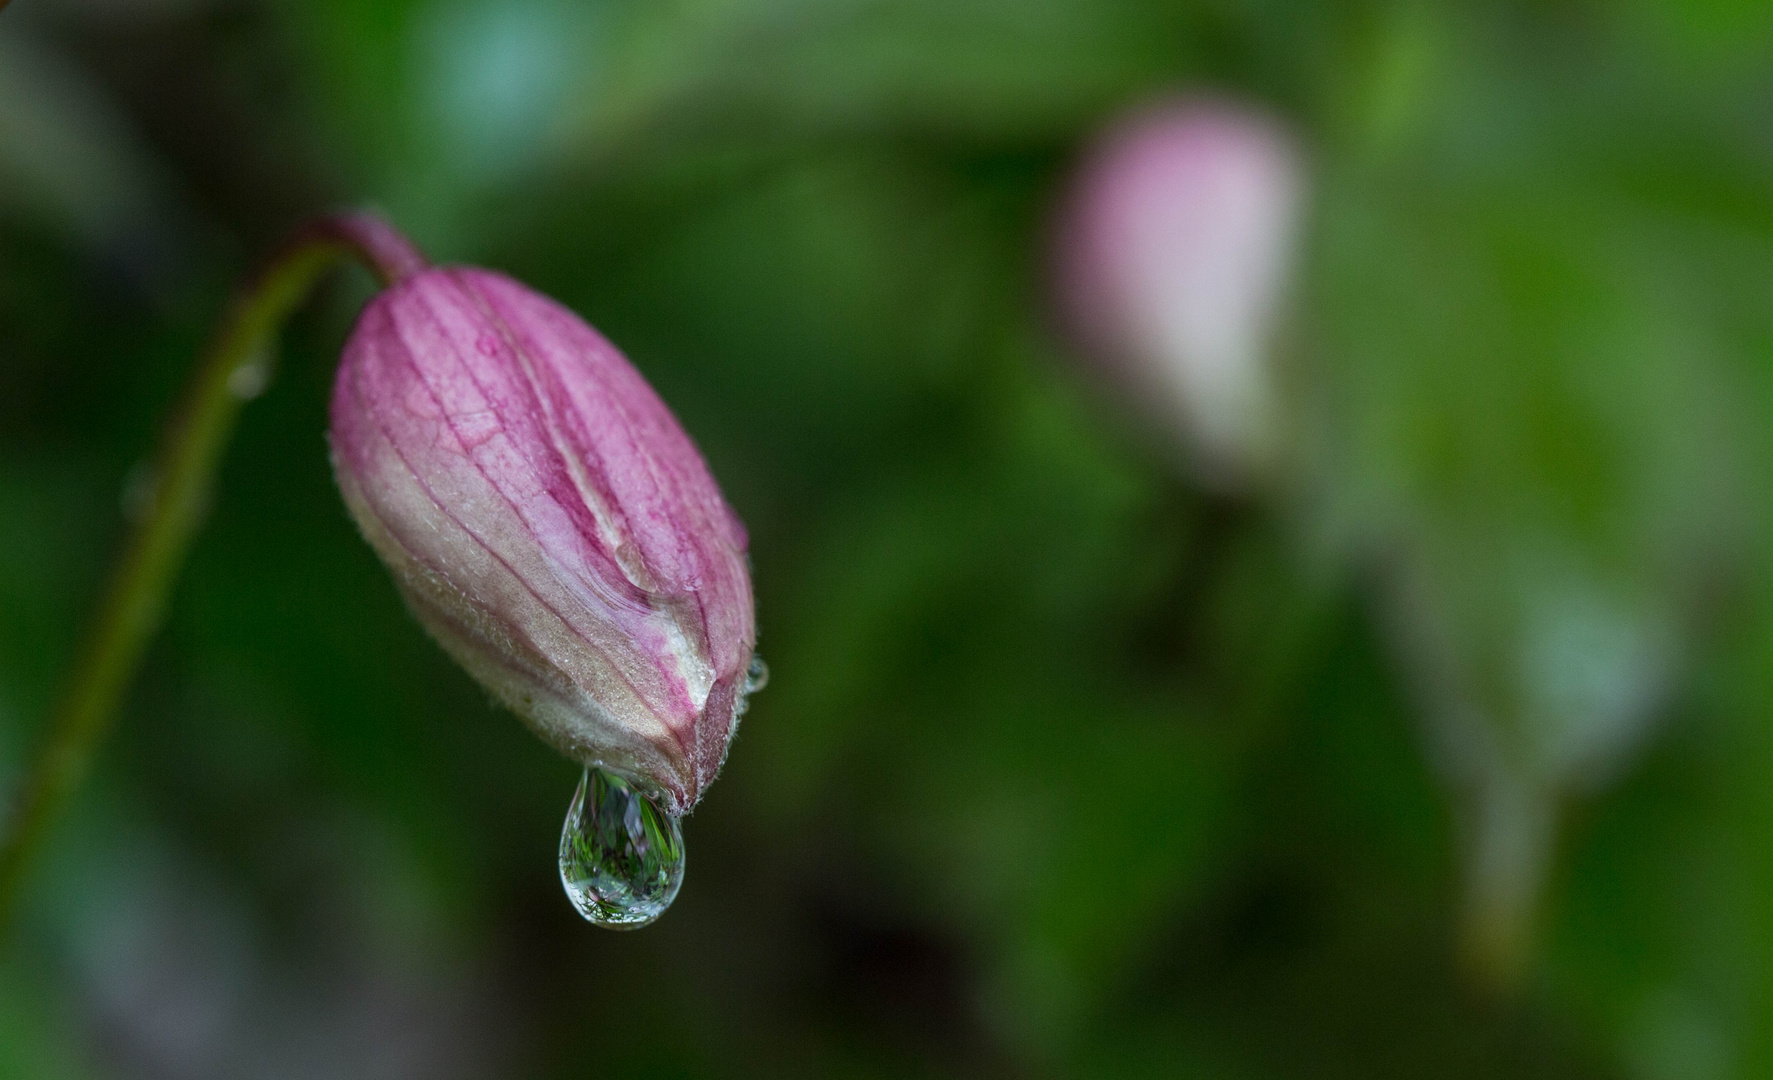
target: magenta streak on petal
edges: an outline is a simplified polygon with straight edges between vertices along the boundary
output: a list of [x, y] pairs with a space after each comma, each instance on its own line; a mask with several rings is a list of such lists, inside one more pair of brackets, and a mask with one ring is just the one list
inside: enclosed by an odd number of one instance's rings
[[[563, 512], [573, 528], [549, 527], [541, 546], [543, 555], [551, 560], [564, 549], [589, 560], [595, 569], [575, 574], [557, 565], [553, 575], [586, 603], [592, 603], [636, 642], [653, 663], [644, 665], [652, 676], [650, 693], [639, 694], [678, 722], [666, 722], [675, 737], [681, 738], [680, 727], [692, 727], [700, 710], [680, 675], [656, 663], [666, 641], [652, 620], [645, 593], [629, 583], [601, 549], [588, 541], [585, 533], [597, 527], [553, 439], [541, 431], [509, 430], [507, 442], [524, 444], [521, 449], [512, 446], [526, 472], [542, 462], [553, 467], [541, 469], [535, 493], [512, 506], [534, 533], [541, 534], [544, 522], [536, 516], [536, 499], [544, 499]], [[513, 382], [508, 389], [523, 399], [506, 401], [519, 418], [549, 415], [533, 383], [527, 379]], [[484, 399], [500, 400], [481, 380], [481, 373], [504, 374], [504, 369], [488, 369], [487, 365], [458, 364]], [[514, 502], [507, 486], [488, 474], [479, 454], [470, 457], [508, 502]], [[436, 322], [438, 309], [426, 296], [417, 298]], [[529, 375], [528, 357], [513, 348], [520, 369]], [[591, 595], [570, 586], [575, 579], [591, 587]], [[601, 594], [616, 591], [620, 602], [611, 605]], [[462, 337], [443, 328], [446, 339], [457, 344]], [[452, 281], [470, 302], [474, 293]], [[496, 330], [509, 331], [495, 318], [489, 318]], [[475, 333], [477, 351], [483, 335]], [[446, 421], [456, 415], [446, 409]]]
[[[677, 585], [647, 554], [644, 541], [632, 512], [636, 499], [626, 497], [615, 479], [618, 469], [628, 463], [647, 459], [631, 434], [637, 420], [626, 407], [621, 388], [610, 383], [608, 365], [581, 363], [571, 373], [580, 379], [562, 377], [559, 343], [539, 339], [533, 332], [537, 315], [547, 315], [547, 309], [538, 304], [539, 311], [520, 313], [528, 317], [518, 320], [489, 290], [480, 294], [482, 301], [507, 309], [492, 315], [513, 335], [512, 349], [529, 361], [524, 367], [539, 399], [545, 402], [568, 400], [576, 407], [568, 410], [548, 409], [551, 432], [558, 453], [574, 456], [589, 463], [584, 479], [594, 486], [596, 495], [619, 528], [618, 542], [636, 542], [646, 571], [659, 587], [654, 595], [673, 595]], [[587, 421], [596, 422], [603, 439], [587, 438], [582, 428]], [[581, 381], [595, 382], [601, 393], [584, 395], [577, 392]], [[514, 324], [521, 321], [532, 332], [518, 335]]]
[[[599, 455], [608, 464], [613, 498], [640, 511], [644, 527], [633, 532], [649, 571], [662, 582], [661, 596], [692, 601], [699, 615], [693, 630], [718, 671], [742, 660], [735, 650], [725, 656], [711, 649], [712, 628], [708, 624], [711, 594], [732, 601], [715, 609], [731, 613], [749, 606], [738, 593], [731, 563], [745, 543], [741, 526], [725, 503], [694, 446], [650, 388], [607, 341], [561, 306], [497, 275], [477, 272], [490, 302], [503, 309], [524, 305], [521, 320], [507, 315], [505, 322], [524, 326], [530, 346], [547, 360], [551, 386], [569, 395], [580, 408], [570, 413], [569, 433], [588, 457], [598, 441], [582, 425], [603, 408], [617, 408], [621, 422], [604, 426], [604, 431], [648, 433], [647, 444], [667, 449], [663, 454], [640, 453], [634, 436], [613, 447], [616, 456]], [[602, 394], [590, 394], [569, 375], [582, 374], [595, 379]], [[701, 536], [724, 537], [734, 551], [720, 552], [710, 543], [693, 542]], [[749, 628], [734, 626], [721, 639], [743, 640]], [[666, 507], [682, 508], [681, 518], [668, 513]]]
[[[582, 479], [596, 486], [594, 494], [633, 541], [656, 588], [651, 595], [669, 601], [693, 600], [698, 609], [705, 605], [701, 587], [710, 574], [704, 551], [683, 545], [684, 535], [702, 522], [660, 514], [660, 506], [677, 505], [704, 510], [714, 489], [691, 445], [653, 393], [614, 348], [564, 308], [490, 273], [473, 272], [479, 295], [495, 308], [492, 315], [518, 339], [513, 346], [529, 363], [526, 368], [543, 403], [566, 400], [577, 408], [547, 410], [558, 452], [594, 464]], [[664, 517], [664, 538], [689, 555], [668, 563], [658, 558], [656, 536], [635, 528], [637, 508], [646, 517]], [[689, 491], [681, 470], [669, 467], [683, 461], [696, 463], [702, 491]], [[710, 651], [702, 618], [685, 627], [706, 655]], [[641, 484], [637, 492], [619, 482], [624, 477]], [[644, 452], [646, 445], [661, 447], [665, 454]], [[600, 437], [592, 438], [586, 427], [590, 424]], [[653, 436], [643, 444], [636, 432]], [[721, 502], [722, 517], [731, 517]]]
[[[524, 348], [510, 322], [490, 308], [465, 271], [447, 271], [466, 299], [486, 318], [496, 332], [496, 342], [509, 350], [523, 376], [522, 388], [535, 416], [540, 416], [534, 449], [547, 451], [546, 457], [553, 468], [548, 471], [547, 495], [572, 513], [577, 530], [574, 540], [591, 548], [603, 573], [599, 575], [601, 586], [616, 591], [642, 615], [650, 613], [647, 590], [630, 581], [618, 562], [595, 543], [586, 543], [586, 536], [601, 536], [603, 529], [587, 505], [587, 493], [580, 488], [578, 475], [567, 464], [569, 452], [577, 448], [561, 445], [560, 420], [544, 385], [540, 385], [534, 359]], [[607, 510], [620, 519], [622, 510], [597, 481], [601, 463], [593, 456], [586, 456], [585, 480], [593, 485]]]
[[[543, 390], [564, 390], [541, 369], [521, 343], [511, 342], [512, 349], [521, 358], [524, 371], [538, 400], [543, 404], [552, 451], [561, 458], [581, 453], [586, 461], [585, 478], [599, 489], [595, 494], [605, 496], [604, 505], [612, 517], [612, 524], [626, 534], [631, 535], [627, 516], [622, 505], [595, 478], [606, 471], [598, 467], [605, 463], [585, 448], [574, 444], [566, 427], [580, 418], [570, 412], [561, 417], [549, 403], [556, 399]], [[677, 715], [690, 722], [685, 727], [693, 730], [694, 720], [705, 702], [700, 704], [691, 697], [687, 679], [683, 672], [661, 668], [667, 694], [678, 708]], [[648, 623], [643, 623], [635, 629], [637, 634], [645, 633], [647, 649], [662, 657], [669, 648], [667, 636]], [[570, 493], [574, 498], [585, 498], [575, 482]], [[671, 725], [675, 736], [682, 740], [686, 733]], [[700, 627], [691, 626], [692, 636], [701, 638]], [[575, 481], [580, 477], [568, 470], [567, 477]], [[509, 330], [509, 324], [501, 321], [502, 328]], [[619, 535], [615, 542], [620, 543], [625, 538]], [[610, 425], [613, 429], [620, 430], [620, 425]]]
[[[554, 466], [547, 492], [558, 502], [568, 502], [579, 512], [580, 527], [594, 531], [591, 536], [601, 536], [601, 529], [585, 504], [585, 495], [565, 459], [577, 448], [562, 444], [560, 420], [551, 406], [552, 396], [543, 392], [549, 386], [541, 382], [535, 359], [519, 340], [509, 319], [486, 307], [486, 298], [474, 287], [468, 271], [450, 271], [460, 290], [498, 331], [498, 335], [525, 377], [525, 389], [537, 409], [546, 438], [537, 442], [536, 452], [547, 451]], [[679, 672], [656, 667], [667, 702], [659, 702], [677, 708], [666, 710], [685, 724], [666, 724], [675, 737], [684, 740], [680, 727], [692, 729], [700, 709], [690, 695], [690, 688]], [[629, 635], [638, 639], [655, 660], [668, 649], [664, 634], [650, 622], [651, 605], [646, 605], [628, 625]], [[648, 595], [614, 565], [621, 581], [643, 601]], [[600, 472], [597, 459], [589, 459], [586, 472], [593, 476]], [[598, 550], [599, 566], [605, 566], [608, 555]], [[620, 505], [611, 505], [612, 512], [621, 513]], [[573, 537], [583, 544], [583, 536]], [[683, 747], [686, 756], [691, 748]]]
[[[540, 552], [554, 567], [552, 576], [589, 606], [604, 613], [607, 618], [631, 633], [646, 613], [642, 595], [617, 574], [607, 555], [585, 539], [589, 511], [574, 500], [560, 501], [562, 464], [546, 456], [529, 452], [546, 443], [522, 421], [533, 414], [537, 403], [515, 396], [528, 392], [525, 385], [487, 387], [475, 365], [461, 363], [459, 348], [427, 350], [427, 355], [455, 358], [455, 372], [431, 371], [416, 362], [417, 350], [407, 348], [407, 355], [416, 373], [442, 407], [445, 422], [455, 431], [454, 418], [460, 411], [458, 393], [446, 398], [432, 380], [459, 377], [505, 421], [503, 436], [485, 440], [489, 449], [465, 456], [540, 542]], [[458, 343], [427, 294], [411, 298], [430, 320], [444, 343], [454, 347]], [[488, 468], [488, 453], [508, 447], [507, 460], [491, 462], [507, 468]], [[562, 555], [571, 555], [579, 565], [570, 569], [557, 563]], [[527, 479], [532, 491], [514, 490], [513, 479]], [[538, 474], [538, 465], [555, 467]], [[502, 374], [493, 368], [485, 373]]]
[[[514, 581], [542, 607], [570, 627], [572, 623], [545, 598], [505, 559], [479, 536], [450, 507], [447, 500], [440, 499], [409, 458], [392, 430], [378, 418], [383, 411], [370, 407], [362, 379], [367, 375], [364, 362], [357, 362], [350, 373], [349, 386], [360, 407], [358, 416], [367, 419], [371, 428], [380, 436], [418, 486], [438, 509], [469, 539], [509, 573]], [[604, 657], [610, 668], [641, 701], [645, 699], [602, 648], [587, 640], [586, 646]], [[353, 431], [352, 441], [358, 452], [351, 455], [359, 464], [368, 457], [369, 447], [360, 432]], [[434, 573], [445, 573], [407, 543], [403, 544], [409, 557]], [[646, 739], [669, 758], [670, 749], [650, 737]], [[529, 646], [541, 656], [546, 652], [524, 634]], [[392, 522], [378, 514], [391, 535], [397, 535]], [[382, 343], [377, 339], [371, 347], [379, 348]]]
[[[610, 344], [564, 309], [542, 297], [524, 294], [517, 286], [494, 275], [481, 274], [487, 300], [506, 314], [507, 323], [522, 322], [526, 344], [545, 361], [548, 386], [571, 400], [577, 408], [567, 413], [577, 449], [603, 461], [612, 499], [624, 507], [631, 537], [644, 547], [659, 536], [636, 526], [658, 516], [662, 505], [689, 505], [684, 488], [671, 468], [690, 448], [651, 390]], [[658, 558], [656, 551], [649, 560], [648, 572], [661, 579], [667, 590], [695, 587]], [[583, 428], [584, 421], [606, 412], [615, 414], [594, 432]], [[666, 516], [665, 537], [681, 550], [683, 538]], [[529, 304], [521, 320], [511, 320], [508, 309]], [[647, 453], [642, 447], [651, 444], [669, 453]], [[634, 508], [643, 512], [641, 522], [631, 519]], [[599, 393], [588, 393], [587, 382], [595, 383]]]
[[[630, 593], [629, 607], [599, 603], [608, 620], [637, 642], [641, 666], [652, 678], [646, 680], [650, 690], [639, 699], [650, 700], [676, 739], [682, 741], [691, 734], [706, 702], [694, 702], [681, 673], [659, 662], [667, 647], [667, 639], [660, 629], [652, 608], [645, 601], [647, 594], [629, 583], [625, 575], [609, 580], [617, 571], [601, 548], [588, 542], [582, 532], [550, 529], [556, 544], [544, 544], [543, 555], [553, 555], [555, 546], [594, 556], [594, 563], [606, 574], [593, 576], [589, 583], [600, 592], [610, 588]], [[586, 531], [597, 526], [583, 502], [583, 496], [561, 456], [567, 451], [556, 442], [558, 437], [546, 422], [551, 413], [546, 407], [548, 401], [531, 379], [511, 382], [511, 394], [521, 394], [521, 399], [514, 399], [513, 406], [531, 406], [529, 411], [518, 410], [519, 420], [544, 417], [538, 425], [547, 431], [513, 431], [512, 442], [522, 443], [529, 453], [522, 457], [524, 465], [535, 465], [535, 459], [543, 459], [554, 466], [543, 470], [545, 480], [537, 494], [558, 504], [565, 501], [581, 529]], [[512, 346], [512, 352], [525, 376], [532, 376], [534, 366], [523, 350]], [[534, 515], [534, 505], [526, 500], [518, 508], [536, 531], [541, 523]], [[491, 325], [501, 332], [510, 332], [509, 324], [490, 315]], [[474, 365], [468, 365], [468, 377], [484, 388]], [[473, 289], [462, 287], [466, 300], [473, 300]], [[479, 349], [481, 334], [475, 335], [475, 348]], [[493, 397], [490, 391], [482, 389], [483, 397]], [[504, 374], [510, 369], [495, 369], [496, 374]], [[462, 340], [457, 332], [449, 340]], [[684, 745], [683, 752], [688, 756], [688, 745]], [[563, 572], [556, 569], [557, 580]], [[625, 427], [617, 422], [614, 429]], [[434, 313], [434, 305], [426, 305]]]
[[[547, 319], [550, 330], [587, 329], [535, 295], [519, 295], [536, 310], [511, 313], [494, 308], [486, 314], [514, 339], [508, 343], [519, 358], [536, 398], [543, 404], [551, 446], [561, 457], [572, 456], [588, 463], [582, 479], [596, 487], [593, 493], [613, 516], [612, 525], [629, 537], [635, 536], [630, 515], [620, 490], [602, 479], [612, 475], [612, 458], [583, 434], [583, 424], [605, 420], [597, 425], [608, 440], [621, 438], [617, 460], [650, 464], [650, 458], [631, 434], [644, 420], [632, 409], [633, 388], [615, 385], [627, 373], [610, 347], [598, 340], [556, 342], [534, 332], [537, 324]], [[706, 707], [690, 698], [687, 681], [680, 672], [666, 672], [670, 688], [685, 718], [692, 721]], [[657, 579], [658, 591], [652, 594], [667, 601], [693, 594], [650, 565], [647, 573]], [[687, 631], [704, 655], [709, 652], [704, 625], [699, 621], [679, 630]], [[595, 382], [602, 393], [580, 396], [569, 374]], [[464, 289], [484, 303], [498, 304], [492, 289]], [[561, 366], [595, 355], [618, 363], [577, 363], [565, 373]], [[501, 284], [493, 275], [474, 272], [476, 286]], [[666, 496], [657, 482], [641, 501], [656, 502]], [[556, 409], [552, 402], [570, 400], [578, 409]], [[599, 417], [597, 406], [606, 404], [616, 415]], [[664, 636], [654, 632], [654, 647], [665, 649]], [[520, 335], [515, 328], [519, 323], [532, 332]], [[574, 483], [573, 496], [587, 497]], [[577, 482], [582, 477], [568, 470], [567, 477]]]
[[[547, 411], [554, 428], [564, 419], [556, 416], [553, 403], [572, 391], [559, 378], [547, 379], [546, 388], [559, 392], [555, 394], [543, 393], [543, 375], [536, 362], [538, 350], [532, 335], [519, 335], [514, 324], [528, 321], [533, 312], [511, 312], [509, 304], [500, 305], [489, 287], [497, 284], [497, 276], [483, 272], [457, 271], [455, 275], [463, 290], [501, 331], [503, 344], [520, 360], [532, 392]], [[555, 447], [557, 452], [565, 455], [569, 449], [587, 463], [583, 477], [571, 476], [575, 481], [581, 479], [593, 487], [598, 500], [616, 520], [622, 538], [632, 537], [633, 529], [625, 509], [605, 479], [608, 474], [607, 465], [598, 447], [583, 439], [569, 448]], [[581, 374], [602, 384], [601, 373], [592, 365], [586, 365]], [[622, 432], [625, 425], [613, 424], [606, 429], [612, 437]], [[551, 375], [556, 365], [550, 362], [545, 365]], [[557, 441], [563, 432], [551, 431]], [[575, 490], [575, 495], [582, 499], [586, 494]]]
[[[616, 674], [641, 701], [650, 701], [653, 697], [635, 684], [618, 659], [593, 641], [573, 619], [543, 598], [526, 576], [506, 559], [482, 536], [476, 533], [449, 507], [452, 500], [438, 499], [434, 489], [413, 466], [391, 429], [378, 419], [378, 425], [426, 493], [440, 508], [497, 561], [546, 609], [579, 634], [587, 646], [602, 655]], [[403, 335], [395, 334], [400, 343], [399, 352], [414, 376], [415, 382], [439, 407], [442, 424], [449, 426], [450, 410], [426, 379]], [[482, 477], [489, 489], [500, 497], [520, 519], [524, 520], [522, 510], [512, 502], [510, 495], [489, 476], [479, 462], [470, 456], [451, 453], [449, 457], [459, 459]], [[382, 416], [382, 410], [374, 410], [373, 415]], [[608, 610], [613, 622], [616, 611]]]
[[[674, 461], [650, 456], [628, 457], [641, 468], [630, 472], [631, 479], [643, 490], [627, 492], [626, 502], [638, 502], [648, 525], [663, 517], [662, 527], [639, 531], [635, 539], [649, 570], [659, 581], [659, 595], [664, 602], [692, 605], [696, 616], [686, 627], [700, 652], [714, 665], [716, 678], [729, 660], [713, 648], [709, 638], [708, 603], [711, 593], [724, 583], [716, 571], [708, 551], [687, 542], [691, 535], [704, 533], [708, 524], [693, 490]], [[584, 413], [571, 416], [576, 428], [568, 433], [585, 442]], [[632, 401], [622, 401], [629, 419], [638, 428], [649, 418], [635, 414]], [[649, 395], [637, 404], [652, 413], [655, 427], [660, 406]], [[659, 511], [660, 505], [681, 507], [686, 513], [675, 519]], [[669, 446], [671, 433], [671, 429], [661, 429], [653, 441]], [[626, 371], [618, 371], [616, 376], [633, 381]], [[680, 454], [692, 452], [686, 444], [679, 446]], [[669, 550], [660, 551], [660, 540]]]

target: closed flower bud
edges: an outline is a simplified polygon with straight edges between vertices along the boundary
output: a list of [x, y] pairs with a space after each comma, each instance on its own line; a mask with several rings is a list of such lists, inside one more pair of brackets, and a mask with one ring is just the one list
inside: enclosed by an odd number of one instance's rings
[[614, 347], [571, 311], [500, 274], [472, 268], [420, 268], [370, 301], [345, 346], [331, 401], [331, 446], [337, 482], [365, 537], [390, 568], [411, 610], [444, 649], [548, 742], [575, 759], [635, 776], [674, 815], [691, 808], [722, 764], [743, 704], [756, 635], [745, 532], [688, 436], [645, 380]]
[[1214, 99], [1182, 99], [1148, 108], [1109, 130], [1081, 164], [1060, 218], [1055, 256], [1057, 297], [1068, 327], [1087, 351], [1183, 438], [1201, 477], [1221, 487], [1241, 487], [1267, 470], [1276, 449], [1278, 417], [1266, 351], [1290, 263], [1304, 179], [1297, 149], [1276, 122], [1245, 107]]

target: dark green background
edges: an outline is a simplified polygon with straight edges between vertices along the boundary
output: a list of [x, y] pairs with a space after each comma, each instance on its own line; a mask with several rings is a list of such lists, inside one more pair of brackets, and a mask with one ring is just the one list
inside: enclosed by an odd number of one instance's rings
[[[653, 929], [617, 936], [581, 924], [560, 893], [553, 853], [577, 772], [495, 708], [415, 627], [333, 492], [322, 433], [330, 367], [369, 281], [340, 275], [289, 328], [275, 385], [246, 409], [210, 518], [101, 766], [38, 866], [0, 968], [0, 1075], [27, 1077], [1621, 1077], [1692, 1080], [1773, 1075], [1773, 332], [1773, 8], [1750, 0], [1316, 3], [1253, 0], [16, 0], [0, 17], [0, 774], [17, 775], [122, 531], [122, 495], [233, 285], [307, 214], [372, 201], [437, 258], [502, 268], [577, 309], [621, 345], [680, 415], [751, 530], [763, 651], [772, 669], [715, 788], [685, 826], [689, 865], [679, 902]], [[1147, 95], [1198, 85], [1244, 96], [1287, 118], [1310, 153], [1313, 193], [1293, 304], [1278, 350], [1300, 452], [1274, 493], [1246, 500], [1197, 491], [1165, 436], [1131, 420], [1055, 333], [1043, 297], [1049, 215], [1067, 167], [1093, 131]], [[1499, 730], [1511, 730], [1522, 603], [1572, 583], [1650, 614], [1667, 672], [1644, 743], [1568, 785], [1533, 958], [1507, 986], [1477, 978], [1459, 950], [1463, 818], [1427, 736], [1441, 701], [1410, 628], [1448, 625]]]

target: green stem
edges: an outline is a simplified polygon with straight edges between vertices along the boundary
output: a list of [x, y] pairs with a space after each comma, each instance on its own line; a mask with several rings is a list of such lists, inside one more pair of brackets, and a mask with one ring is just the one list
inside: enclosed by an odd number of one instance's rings
[[388, 286], [424, 269], [425, 260], [406, 240], [380, 220], [363, 214], [342, 214], [319, 219], [296, 235], [234, 302], [202, 359], [182, 405], [172, 418], [153, 469], [147, 505], [135, 519], [66, 686], [0, 837], [0, 929], [7, 923], [27, 867], [59, 813], [88, 773], [92, 756], [105, 737], [147, 645], [161, 621], [171, 590], [203, 518], [217, 472], [241, 405], [268, 377], [274, 335], [325, 272], [344, 259], [357, 258]]

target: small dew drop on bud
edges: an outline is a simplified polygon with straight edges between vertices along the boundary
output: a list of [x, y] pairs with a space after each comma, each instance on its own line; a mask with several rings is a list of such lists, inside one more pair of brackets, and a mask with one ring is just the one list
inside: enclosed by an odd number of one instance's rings
[[666, 813], [629, 778], [596, 766], [585, 771], [570, 806], [563, 828], [559, 852], [559, 869], [564, 890], [577, 911], [596, 926], [618, 930], [638, 929], [653, 922], [672, 904], [682, 882], [686, 855], [678, 819]]
[[229, 373], [226, 387], [232, 396], [241, 401], [250, 401], [262, 395], [269, 385], [275, 357], [272, 347], [267, 345], [256, 350]]
[[269, 366], [261, 359], [255, 359], [242, 364], [231, 372], [228, 381], [228, 390], [236, 398], [243, 401], [255, 399], [264, 392], [269, 383]]
[[748, 666], [744, 682], [740, 686], [735, 703], [735, 719], [742, 717], [748, 712], [750, 705], [750, 696], [766, 687], [770, 678], [769, 668], [761, 657], [754, 655]]

